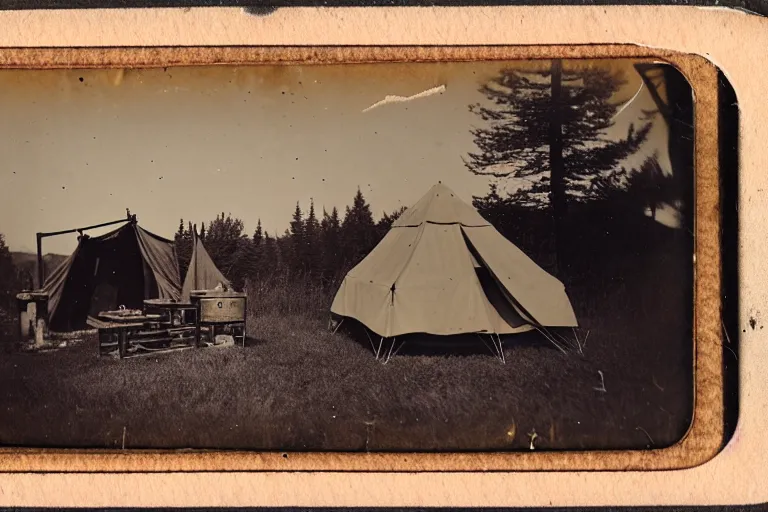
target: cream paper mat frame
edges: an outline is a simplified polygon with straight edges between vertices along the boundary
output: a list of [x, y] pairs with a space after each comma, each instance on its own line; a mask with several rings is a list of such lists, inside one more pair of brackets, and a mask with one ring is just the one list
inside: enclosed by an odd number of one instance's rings
[[[768, 110], [761, 98], [758, 72], [768, 61], [764, 51], [768, 38], [765, 19], [731, 10], [684, 7], [516, 7], [466, 8], [390, 8], [280, 9], [266, 17], [250, 16], [240, 9], [162, 9], [67, 11], [7, 11], [0, 13], [0, 45], [4, 48], [227, 45], [442, 45], [625, 44], [701, 55], [722, 69], [734, 87], [741, 107], [740, 244], [741, 304], [740, 325], [744, 330], [741, 351], [741, 415], [734, 439], [713, 460], [691, 469], [659, 472], [415, 473], [210, 473], [109, 475], [105, 474], [3, 474], [0, 478], [0, 504], [14, 506], [257, 506], [409, 506], [478, 506], [707, 504], [760, 502], [766, 500], [762, 485], [766, 447], [760, 429], [768, 401], [761, 377], [765, 372], [766, 346], [759, 329], [749, 329], [749, 317], [759, 319], [766, 292], [760, 287], [762, 238], [745, 234], [767, 232], [760, 194], [767, 179], [759, 172], [767, 156], [764, 148], [765, 128], [759, 123]], [[750, 41], [752, 50], [739, 42]], [[540, 30], [546, 19], [547, 32]]]

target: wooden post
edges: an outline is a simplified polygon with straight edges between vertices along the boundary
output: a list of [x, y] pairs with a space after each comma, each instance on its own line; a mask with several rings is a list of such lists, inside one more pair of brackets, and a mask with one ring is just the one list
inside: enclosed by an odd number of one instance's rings
[[18, 340], [22, 341], [22, 340], [26, 341], [26, 337], [28, 333], [29, 329], [29, 323], [28, 316], [26, 310], [26, 304], [23, 304], [17, 297], [17, 308], [19, 312], [18, 325], [17, 334], [18, 332]]
[[194, 345], [197, 349], [200, 345], [201, 332], [200, 315], [200, 305], [199, 300], [196, 305], [195, 314], [195, 340]]
[[45, 277], [44, 272], [44, 265], [42, 251], [42, 233], [37, 233], [36, 237], [37, 239], [37, 257], [38, 289], [42, 289], [44, 285], [44, 281]]
[[118, 329], [119, 342], [118, 340], [118, 350], [119, 358], [122, 359], [126, 354], [126, 350], [127, 334], [125, 326]]

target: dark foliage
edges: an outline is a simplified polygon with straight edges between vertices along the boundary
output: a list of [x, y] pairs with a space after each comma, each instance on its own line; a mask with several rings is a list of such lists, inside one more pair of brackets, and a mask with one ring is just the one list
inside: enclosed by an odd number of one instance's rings
[[184, 219], [180, 219], [179, 227], [174, 237], [176, 251], [180, 269], [182, 276], [186, 274], [188, 268], [191, 260], [192, 244], [192, 237], [191, 235], [193, 227], [190, 222], [189, 227], [185, 227]]
[[678, 188], [679, 182], [670, 175], [665, 176], [655, 155], [646, 159], [639, 169], [629, 172], [624, 168], [597, 178], [591, 183], [590, 194], [608, 204], [616, 211], [628, 210], [636, 212], [648, 208], [653, 219], [657, 209], [663, 203], [673, 204], [681, 201], [682, 193]]
[[14, 263], [12, 255], [5, 241], [4, 235], [0, 232], [0, 331], [4, 330], [12, 321], [12, 317], [15, 303], [15, 295], [21, 288], [22, 276]]
[[379, 240], [379, 237], [370, 207], [359, 188], [353, 200], [352, 206], [347, 206], [345, 216], [341, 225], [342, 259], [346, 263], [357, 263], [369, 253]]
[[[359, 188], [342, 219], [337, 208], [333, 207], [330, 212], [323, 210], [322, 217], [318, 218], [313, 200], [305, 212], [297, 201], [289, 227], [281, 236], [270, 236], [259, 220], [252, 236], [247, 237], [242, 219], [222, 214], [208, 224], [208, 228], [203, 241], [208, 252], [216, 265], [233, 283], [236, 288], [242, 289], [250, 285], [258, 287], [278, 276], [284, 279], [295, 280], [312, 279], [322, 286], [335, 287], [346, 272], [368, 254], [381, 239], [405, 208], [384, 215], [375, 222], [370, 207]], [[183, 219], [175, 236], [182, 275], [186, 273], [191, 255], [191, 222], [185, 229]]]
[[613, 140], [606, 137], [606, 131], [613, 126], [613, 117], [621, 106], [610, 100], [624, 83], [623, 79], [604, 69], [589, 68], [570, 71], [562, 70], [559, 82], [559, 94], [553, 99], [552, 71], [525, 74], [514, 70], [506, 70], [479, 89], [490, 100], [492, 107], [479, 104], [470, 105], [470, 110], [478, 115], [489, 126], [472, 130], [479, 152], [470, 154], [465, 164], [472, 173], [501, 179], [516, 178], [528, 184], [515, 192], [515, 201], [533, 207], [549, 206], [553, 199], [551, 195], [554, 183], [551, 146], [554, 142], [550, 125], [559, 124], [562, 165], [562, 180], [567, 200], [583, 200], [589, 198], [590, 183], [605, 173], [612, 171], [619, 162], [636, 151], [646, 139], [652, 123], [647, 122], [637, 130], [631, 124], [624, 139]]
[[[248, 275], [253, 267], [253, 248], [254, 242], [244, 232], [245, 227], [243, 221], [223, 212], [213, 220], [209, 222], [207, 231], [204, 223], [200, 226], [199, 235], [211, 257], [218, 267], [233, 283], [236, 288], [242, 288]], [[192, 248], [192, 231], [196, 227], [191, 223], [185, 228], [183, 218], [175, 235], [176, 248], [181, 274], [185, 275], [191, 258]]]

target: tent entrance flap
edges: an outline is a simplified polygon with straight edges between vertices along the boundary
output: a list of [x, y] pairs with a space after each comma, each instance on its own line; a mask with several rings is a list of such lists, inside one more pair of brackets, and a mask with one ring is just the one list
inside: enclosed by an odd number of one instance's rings
[[462, 229], [462, 234], [473, 261], [479, 279], [489, 301], [497, 310], [502, 318], [513, 327], [530, 324], [531, 325], [536, 325], [535, 321], [515, 299], [509, 293], [503, 285], [499, 282], [498, 278], [485, 263], [475, 247]]
[[488, 269], [484, 267], [479, 267], [475, 269], [482, 288], [490, 304], [496, 311], [503, 320], [513, 328], [517, 328], [525, 326], [531, 323], [524, 318], [521, 313], [502, 290], [494, 277]]
[[513, 303], [518, 307], [523, 316], [529, 318], [535, 325], [551, 327], [577, 327], [578, 323], [563, 283], [540, 267], [522, 251], [492, 227], [461, 227], [468, 246], [472, 247], [482, 265], [488, 269]]

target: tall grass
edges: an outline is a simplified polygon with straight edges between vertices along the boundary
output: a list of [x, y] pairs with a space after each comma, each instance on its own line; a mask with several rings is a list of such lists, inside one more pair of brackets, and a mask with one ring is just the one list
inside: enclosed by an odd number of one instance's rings
[[309, 319], [318, 320], [326, 318], [340, 279], [334, 279], [329, 282], [324, 282], [311, 275], [295, 276], [286, 271], [258, 279], [250, 279], [245, 286], [248, 296], [248, 314], [249, 318], [280, 315], [281, 316], [301, 316]]

